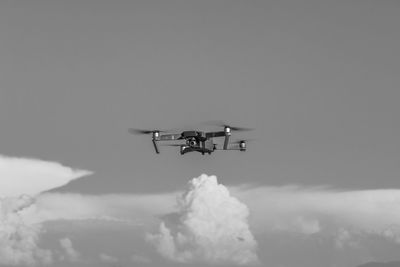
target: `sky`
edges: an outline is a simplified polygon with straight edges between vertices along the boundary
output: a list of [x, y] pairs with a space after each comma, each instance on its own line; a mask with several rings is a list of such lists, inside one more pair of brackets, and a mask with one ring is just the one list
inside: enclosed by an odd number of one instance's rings
[[[24, 261], [14, 263], [23, 266], [33, 261], [60, 266], [127, 266], [134, 264], [141, 266], [238, 264], [277, 267], [356, 266], [369, 261], [396, 261], [400, 247], [399, 174], [400, 144], [399, 140], [400, 58], [398, 51], [400, 40], [400, 4], [396, 1], [222, 1], [108, 1], [98, 0], [68, 1], [0, 1], [0, 155], [1, 193], [5, 234], [15, 221], [24, 226], [32, 245]], [[202, 122], [221, 119], [231, 125], [255, 128], [252, 132], [234, 133], [232, 139], [250, 138], [247, 153], [217, 151], [211, 155], [191, 153], [182, 156], [175, 147], [161, 147], [161, 154], [155, 155], [150, 136], [135, 136], [128, 133], [127, 128], [220, 130]], [[236, 251], [244, 261], [230, 262], [227, 255], [212, 254], [206, 247], [225, 248], [235, 231], [243, 232], [227, 251]], [[232, 227], [216, 235], [206, 231], [197, 222], [214, 218], [212, 229], [221, 223]], [[223, 212], [233, 211], [219, 220], [215, 214], [225, 214], [205, 200], [222, 200]]]

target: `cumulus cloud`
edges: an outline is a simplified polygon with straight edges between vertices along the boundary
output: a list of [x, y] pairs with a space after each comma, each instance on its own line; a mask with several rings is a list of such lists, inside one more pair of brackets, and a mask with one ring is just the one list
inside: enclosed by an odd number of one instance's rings
[[148, 234], [147, 240], [153, 244], [161, 255], [171, 260], [184, 263], [191, 262], [221, 263], [240, 264], [253, 264], [259, 262], [256, 254], [257, 244], [249, 228], [248, 221], [249, 212], [246, 206], [231, 195], [226, 187], [218, 183], [215, 176], [203, 175], [190, 181], [188, 189], [177, 201], [178, 209], [177, 213], [166, 216], [166, 220], [161, 223], [157, 234]]
[[0, 155], [0, 264], [9, 265], [21, 265], [50, 264], [53, 260], [53, 256], [51, 251], [39, 248], [38, 244], [39, 236], [42, 231], [42, 225], [38, 223], [33, 223], [26, 219], [25, 214], [34, 208], [35, 196], [44, 191], [61, 186], [73, 180], [83, 176], [91, 174], [91, 172], [82, 170], [74, 170], [57, 163], [32, 159], [14, 158], [5, 157]]
[[[136, 227], [145, 225], [156, 224], [157, 218], [166, 212], [171, 212], [174, 208], [176, 197], [176, 193], [164, 194], [132, 195], [86, 195], [62, 193], [42, 193], [34, 198], [25, 195], [17, 198], [8, 197], [0, 200], [0, 264], [17, 265], [43, 265], [53, 263], [57, 260], [76, 262], [78, 253], [74, 253], [74, 249], [70, 240], [64, 239], [59, 242], [65, 254], [60, 258], [53, 251], [41, 249], [38, 245], [40, 237], [46, 222], [63, 220], [72, 222], [90, 220], [97, 220], [105, 223], [90, 224], [92, 228], [96, 226], [121, 224]], [[146, 258], [137, 255], [131, 260], [142, 263], [148, 262]]]
[[48, 264], [52, 262], [52, 255], [51, 251], [42, 249], [38, 247], [37, 242], [42, 229], [40, 225], [32, 225], [26, 224], [18, 212], [32, 204], [33, 199], [25, 195], [18, 198], [10, 198], [0, 199], [0, 265], [33, 265], [39, 262], [43, 264]]
[[336, 247], [341, 248], [347, 245], [351, 247], [357, 247], [356, 238], [363, 235], [378, 235], [394, 242], [399, 242], [400, 230], [400, 190], [336, 190], [320, 187], [308, 188], [296, 186], [284, 186], [282, 187], [263, 187], [253, 188], [239, 187], [231, 188], [231, 192], [242, 201], [247, 204], [252, 213], [251, 222], [252, 227], [256, 233], [283, 232], [299, 233], [308, 235], [317, 234], [331, 235], [335, 240]]
[[66, 260], [72, 262], [76, 262], [78, 261], [80, 257], [80, 253], [74, 249], [72, 242], [69, 238], [64, 238], [59, 240], [60, 245], [63, 250], [65, 254], [65, 258], [63, 255], [63, 260]]

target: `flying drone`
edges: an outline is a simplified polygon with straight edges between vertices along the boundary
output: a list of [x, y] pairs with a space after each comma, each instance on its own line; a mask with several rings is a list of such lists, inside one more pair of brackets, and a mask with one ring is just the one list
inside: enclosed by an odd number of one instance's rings
[[[202, 153], [203, 155], [206, 153], [210, 154], [217, 150], [231, 150], [246, 151], [246, 140], [241, 140], [233, 142], [230, 142], [230, 138], [233, 131], [248, 131], [253, 129], [240, 127], [234, 127], [221, 123], [216, 126], [223, 127], [223, 131], [207, 132], [196, 130], [184, 131], [176, 133], [169, 133], [173, 131], [157, 130], [147, 130], [130, 128], [129, 132], [133, 134], [143, 134], [145, 135], [152, 134], [152, 142], [156, 153], [160, 154], [158, 142], [173, 141], [178, 141], [181, 143], [167, 144], [164, 145], [169, 146], [180, 147], [180, 154], [182, 155], [187, 153], [196, 151]], [[223, 136], [224, 140], [223, 147], [219, 148], [217, 143], [214, 143], [214, 138], [218, 138]]]

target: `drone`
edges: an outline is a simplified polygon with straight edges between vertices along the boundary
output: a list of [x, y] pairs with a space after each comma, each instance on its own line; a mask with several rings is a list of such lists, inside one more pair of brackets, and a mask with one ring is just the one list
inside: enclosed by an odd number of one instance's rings
[[[173, 131], [159, 130], [147, 130], [130, 128], [128, 131], [132, 134], [139, 135], [147, 135], [151, 134], [152, 138], [152, 142], [156, 153], [160, 153], [158, 142], [173, 141], [178, 141], [182, 143], [175, 144], [165, 144], [165, 146], [169, 146], [180, 147], [180, 154], [182, 155], [191, 152], [197, 151], [204, 155], [206, 153], [210, 154], [217, 150], [229, 150], [246, 151], [246, 140], [241, 140], [233, 142], [230, 142], [230, 138], [233, 131], [250, 131], [250, 128], [234, 127], [221, 123], [216, 126], [223, 127], [223, 131], [207, 132], [196, 130], [184, 131], [176, 133], [169, 133]], [[219, 148], [217, 143], [214, 143], [214, 138], [218, 138], [223, 136], [224, 140], [223, 147]]]

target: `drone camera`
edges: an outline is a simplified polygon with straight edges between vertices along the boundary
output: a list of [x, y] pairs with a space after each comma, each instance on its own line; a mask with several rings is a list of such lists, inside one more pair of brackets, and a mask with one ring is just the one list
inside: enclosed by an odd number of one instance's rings
[[190, 146], [196, 146], [196, 141], [194, 140], [192, 140], [189, 142]]
[[188, 138], [186, 142], [188, 146], [193, 147], [197, 146], [197, 142], [195, 138], [190, 138], [189, 140]]

